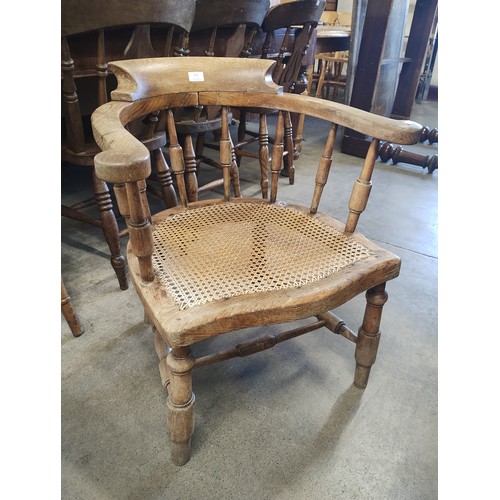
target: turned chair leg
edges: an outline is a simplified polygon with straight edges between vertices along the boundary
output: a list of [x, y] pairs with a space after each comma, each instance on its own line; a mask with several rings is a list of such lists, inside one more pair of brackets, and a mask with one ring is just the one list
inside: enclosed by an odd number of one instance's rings
[[355, 370], [354, 385], [359, 388], [364, 389], [367, 385], [371, 367], [374, 363], [376, 358], [380, 337], [380, 325], [383, 306], [387, 300], [388, 297], [385, 291], [385, 282], [370, 289], [366, 292], [366, 298], [367, 302], [363, 322], [358, 334], [358, 338], [355, 351], [356, 368]]
[[99, 210], [102, 229], [111, 254], [111, 263], [117, 277], [121, 291], [128, 289], [128, 281], [126, 273], [126, 269], [125, 260], [121, 252], [119, 229], [113, 209], [110, 193], [106, 183], [97, 178], [93, 170], [93, 183], [94, 193]]
[[167, 409], [168, 432], [171, 443], [171, 458], [174, 464], [179, 465], [184, 465], [189, 461], [191, 450], [191, 438], [194, 428], [194, 403], [195, 397], [192, 391], [192, 369], [194, 365], [194, 360], [189, 346], [185, 347], [173, 348], [166, 358], [170, 376], [170, 383], [168, 388]]
[[61, 280], [61, 307], [62, 313], [74, 337], [78, 337], [84, 333], [84, 331], [78, 318], [73, 308], [70, 296], [69, 296], [67, 291], [63, 282]]

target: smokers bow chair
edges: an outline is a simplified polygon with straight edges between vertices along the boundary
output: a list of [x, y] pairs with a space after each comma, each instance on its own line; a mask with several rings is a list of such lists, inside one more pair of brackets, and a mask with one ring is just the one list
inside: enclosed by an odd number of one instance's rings
[[[272, 81], [272, 62], [254, 59], [190, 57], [120, 61], [110, 64], [119, 82], [110, 102], [98, 108], [91, 117], [95, 139], [103, 151], [95, 157], [96, 175], [115, 186], [119, 208], [128, 223], [130, 239], [127, 254], [131, 278], [144, 307], [147, 322], [152, 324], [162, 380], [167, 390], [167, 417], [172, 459], [176, 465], [184, 465], [190, 458], [190, 446], [194, 425], [192, 369], [219, 361], [255, 353], [297, 336], [324, 327], [355, 343], [355, 386], [365, 388], [379, 345], [382, 307], [387, 299], [385, 283], [399, 275], [400, 259], [355, 231], [358, 220], [367, 203], [380, 139], [404, 145], [418, 143], [422, 127], [415, 122], [394, 120], [340, 104], [285, 92]], [[190, 203], [186, 197], [182, 148], [177, 139], [174, 116], [176, 106], [222, 105], [220, 157], [224, 175], [224, 194]], [[262, 199], [259, 194], [257, 174], [251, 190], [255, 198], [232, 196], [229, 172], [232, 154], [227, 111], [230, 106], [279, 109], [271, 174], [270, 199]], [[325, 121], [325, 143], [315, 178], [311, 178], [311, 200], [309, 206], [301, 206], [277, 199], [278, 178], [282, 160], [284, 115], [287, 110]], [[166, 109], [169, 141], [167, 157], [178, 183], [180, 205], [152, 215], [144, 190], [144, 183], [151, 171], [149, 150], [127, 131], [126, 123], [159, 109]], [[330, 171], [336, 131], [341, 126], [357, 130], [374, 138], [351, 193], [345, 224], [318, 210], [320, 199]], [[312, 322], [274, 335], [245, 340], [233, 349], [196, 358], [197, 343], [215, 336], [253, 327], [288, 323], [312, 317]], [[367, 304], [361, 326], [357, 334], [331, 311], [365, 291]]]

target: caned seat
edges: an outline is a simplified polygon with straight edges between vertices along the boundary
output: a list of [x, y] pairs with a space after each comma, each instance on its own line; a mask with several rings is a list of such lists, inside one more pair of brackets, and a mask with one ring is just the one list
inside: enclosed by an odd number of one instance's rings
[[[272, 81], [273, 62], [256, 59], [190, 57], [186, 58], [160, 58], [117, 62], [112, 65], [118, 80], [118, 89], [112, 93], [113, 101], [100, 107], [92, 116], [94, 135], [102, 150], [94, 159], [99, 177], [117, 186], [120, 211], [128, 222], [130, 238], [127, 255], [132, 280], [145, 309], [146, 320], [152, 324], [162, 381], [167, 391], [167, 417], [172, 459], [175, 464], [182, 465], [189, 461], [194, 419], [193, 369], [235, 357], [253, 354], [313, 330], [325, 328], [355, 343], [355, 386], [365, 388], [378, 349], [382, 308], [387, 299], [386, 282], [398, 276], [401, 263], [398, 257], [356, 231], [357, 222], [367, 203], [380, 139], [409, 145], [418, 142], [422, 127], [415, 122], [394, 120], [336, 103], [286, 92]], [[221, 132], [219, 157], [224, 179], [223, 193], [189, 203], [184, 182], [184, 165], [182, 148], [177, 139], [175, 110], [178, 105], [221, 105]], [[229, 170], [233, 155], [229, 124], [229, 107], [278, 109], [271, 167], [270, 196], [264, 200], [252, 185], [240, 192], [254, 192], [256, 197], [233, 195]], [[282, 166], [285, 117], [286, 112], [303, 113], [307, 118], [324, 121], [325, 143], [321, 157], [317, 159], [317, 173], [310, 181], [310, 199], [298, 204], [278, 195], [278, 178]], [[165, 110], [169, 144], [167, 157], [178, 183], [180, 205], [154, 214], [143, 192], [144, 182], [150, 172], [150, 152], [126, 130], [127, 122], [159, 109]], [[335, 135], [339, 126], [352, 128], [373, 137], [366, 159], [360, 162], [359, 177], [354, 179], [345, 223], [320, 210], [320, 202], [333, 162]], [[355, 332], [333, 310], [362, 293], [366, 293], [366, 307], [359, 331]], [[247, 332], [247, 338], [232, 348], [203, 356], [197, 354], [198, 343], [210, 338], [236, 331]], [[250, 327], [265, 327], [274, 324], [289, 324], [290, 328], [275, 335], [250, 336]], [[197, 79], [190, 79], [191, 72], [197, 72]], [[260, 180], [256, 174], [254, 180], [258, 187]], [[390, 218], [384, 209], [380, 216]], [[312, 160], [307, 153], [302, 161]]]

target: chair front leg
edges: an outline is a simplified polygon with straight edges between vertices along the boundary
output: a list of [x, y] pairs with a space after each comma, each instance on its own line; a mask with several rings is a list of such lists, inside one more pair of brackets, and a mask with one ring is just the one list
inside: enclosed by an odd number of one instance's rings
[[189, 461], [191, 449], [191, 438], [194, 428], [194, 403], [195, 397], [192, 391], [192, 369], [194, 365], [194, 360], [189, 346], [185, 347], [173, 348], [167, 357], [167, 363], [170, 374], [170, 383], [168, 388], [167, 409], [167, 416], [169, 437], [171, 442], [171, 458], [174, 464], [179, 465], [183, 465]]
[[385, 290], [385, 282], [370, 289], [366, 292], [366, 298], [367, 302], [362, 326], [359, 330], [355, 353], [356, 367], [354, 381], [354, 385], [359, 388], [364, 389], [367, 385], [371, 367], [374, 363], [376, 358], [380, 337], [380, 325], [383, 306], [387, 300], [388, 296]]

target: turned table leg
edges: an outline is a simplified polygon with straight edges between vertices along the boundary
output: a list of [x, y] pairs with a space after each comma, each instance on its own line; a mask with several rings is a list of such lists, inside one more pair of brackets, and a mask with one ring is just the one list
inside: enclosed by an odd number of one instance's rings
[[192, 369], [194, 365], [194, 360], [189, 347], [173, 348], [167, 357], [167, 363], [170, 374], [170, 383], [168, 388], [167, 409], [167, 416], [169, 437], [171, 442], [171, 457], [174, 464], [179, 465], [183, 465], [190, 460], [191, 438], [194, 428], [194, 409], [193, 409], [195, 397], [192, 391]]
[[359, 388], [364, 389], [367, 385], [371, 367], [374, 363], [376, 358], [380, 336], [380, 325], [383, 306], [387, 300], [388, 297], [385, 291], [385, 282], [370, 289], [366, 292], [366, 298], [367, 302], [362, 325], [358, 333], [358, 337], [355, 352], [356, 367], [354, 381], [354, 385]]

